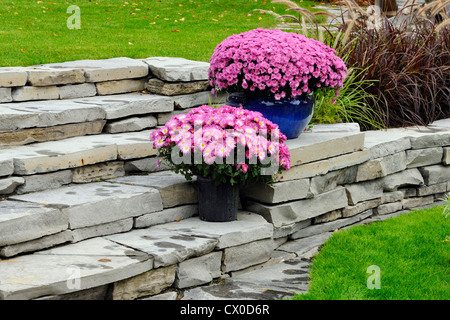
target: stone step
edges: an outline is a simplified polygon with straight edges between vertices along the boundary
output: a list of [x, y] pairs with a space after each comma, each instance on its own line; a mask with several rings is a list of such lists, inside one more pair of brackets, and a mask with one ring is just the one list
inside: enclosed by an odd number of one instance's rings
[[161, 172], [143, 176], [127, 177], [120, 179], [112, 179], [102, 182], [79, 184], [72, 184], [49, 190], [11, 196], [6, 200], [0, 202], [0, 256], [9, 257], [25, 252], [44, 249], [48, 247], [67, 242], [76, 242], [89, 238], [119, 232], [130, 231], [133, 227], [141, 228], [187, 218], [197, 214], [197, 189], [194, 181], [186, 181], [183, 176], [170, 172]]
[[97, 163], [119, 160], [125, 160], [142, 158], [154, 155], [155, 151], [152, 144], [149, 140], [151, 130], [116, 134], [104, 134], [76, 137], [55, 141], [36, 143], [25, 146], [12, 147], [0, 149], [0, 177], [12, 175], [29, 175], [43, 173], [53, 172], [70, 168], [75, 168]]
[[[34, 299], [54, 295], [61, 295], [114, 283], [147, 272], [172, 272], [171, 285], [174, 280], [177, 263], [182, 271], [177, 278], [176, 286], [180, 288], [200, 283], [207, 283], [221, 275], [222, 254], [232, 254], [232, 250], [240, 249], [255, 241], [271, 241], [272, 234], [271, 225], [257, 215], [240, 211], [238, 220], [225, 224], [205, 222], [196, 217], [113, 235], [98, 237], [29, 254], [16, 256], [10, 259], [0, 260], [0, 299]], [[121, 295], [120, 286], [115, 284], [112, 295], [116, 298], [128, 298]], [[209, 255], [207, 260], [213, 257], [218, 264], [213, 266], [204, 263], [204, 255]], [[198, 275], [199, 268], [204, 268], [205, 274]], [[269, 256], [262, 250], [267, 261]]]

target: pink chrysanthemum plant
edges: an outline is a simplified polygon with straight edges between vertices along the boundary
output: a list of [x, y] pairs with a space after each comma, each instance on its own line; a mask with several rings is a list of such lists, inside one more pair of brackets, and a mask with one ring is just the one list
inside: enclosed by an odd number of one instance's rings
[[347, 71], [345, 64], [336, 54], [335, 50], [321, 42], [299, 34], [277, 30], [270, 30], [258, 28], [239, 34], [235, 34], [222, 41], [215, 49], [210, 61], [210, 66], [208, 74], [213, 93], [224, 92], [232, 93], [237, 92], [253, 93], [272, 96], [277, 100], [284, 98], [292, 98], [313, 93], [321, 88], [326, 88], [334, 91], [332, 95], [337, 96], [342, 87]]
[[273, 176], [283, 170], [290, 170], [290, 154], [285, 142], [286, 136], [280, 132], [278, 126], [267, 120], [259, 113], [229, 106], [214, 108], [205, 105], [193, 109], [188, 113], [174, 116], [161, 128], [153, 131], [149, 137], [157, 151], [158, 161], [164, 161], [173, 171], [184, 175], [187, 180], [191, 180], [193, 176], [200, 176], [212, 179], [218, 184], [224, 183], [241, 185], [251, 182], [260, 182], [269, 183], [273, 181]]

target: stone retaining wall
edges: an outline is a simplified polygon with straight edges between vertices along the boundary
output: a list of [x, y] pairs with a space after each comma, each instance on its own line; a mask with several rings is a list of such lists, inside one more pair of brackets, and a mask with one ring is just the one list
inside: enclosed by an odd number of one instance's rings
[[[207, 64], [169, 58], [152, 58], [141, 60], [119, 58], [98, 62], [83, 61], [24, 68], [0, 68], [0, 146], [0, 202], [0, 258], [15, 262], [0, 264], [0, 299], [19, 298], [32, 299], [47, 296], [54, 298], [81, 297], [131, 299], [158, 294], [166, 290], [180, 290], [206, 284], [215, 279], [237, 276], [251, 269], [302, 255], [318, 246], [330, 236], [332, 231], [352, 225], [395, 215], [420, 207], [438, 204], [450, 189], [450, 124], [448, 119], [423, 127], [360, 132], [353, 126], [324, 126], [287, 142], [291, 155], [292, 169], [280, 174], [273, 186], [252, 185], [241, 189], [239, 221], [222, 224], [206, 223], [198, 219], [195, 182], [186, 182], [183, 177], [155, 167], [155, 153], [149, 140], [149, 128], [165, 123], [172, 115], [211, 101], [206, 79]], [[83, 287], [74, 292], [66, 287], [67, 269], [81, 261], [89, 267], [82, 279]], [[40, 280], [36, 282], [11, 284], [9, 280], [21, 277]], [[77, 127], [78, 134], [69, 133], [60, 128]], [[128, 93], [147, 89], [152, 94]], [[97, 128], [92, 131], [86, 130], [90, 126]]]
[[[326, 231], [331, 231], [373, 216], [384, 215], [429, 205], [442, 200], [450, 190], [450, 131], [447, 120], [446, 127], [393, 129], [386, 131], [369, 131], [356, 135], [351, 135], [344, 139], [332, 139], [328, 141], [312, 143], [296, 150], [292, 155], [292, 162], [298, 164], [282, 174], [274, 185], [266, 187], [258, 185], [244, 190], [242, 195], [246, 210], [260, 214], [274, 226], [274, 238], [283, 237], [294, 239], [306, 237]], [[292, 143], [306, 143], [308, 132], [302, 138]], [[360, 143], [363, 139], [364, 148]]]

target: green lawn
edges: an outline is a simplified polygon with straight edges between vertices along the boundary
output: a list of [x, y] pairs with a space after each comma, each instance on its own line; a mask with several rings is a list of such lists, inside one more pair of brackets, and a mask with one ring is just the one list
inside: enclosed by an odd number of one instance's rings
[[[281, 14], [285, 13], [286, 5], [274, 5], [268, 0], [156, 0], [148, 1], [98, 0], [66, 1], [56, 0], [46, 1], [10, 1], [0, 0], [0, 40], [2, 47], [0, 54], [0, 66], [25, 66], [43, 63], [59, 62], [83, 59], [103, 59], [122, 56], [133, 58], [144, 58], [152, 56], [173, 56], [202, 61], [208, 61], [216, 45], [230, 35], [260, 27], [267, 28], [275, 26], [278, 22], [272, 15], [257, 13], [254, 9], [271, 10]], [[70, 5], [77, 5], [80, 9], [81, 29], [71, 29], [67, 28], [67, 20], [73, 14], [66, 11]], [[303, 0], [302, 6], [308, 7], [315, 3]]]
[[[443, 216], [443, 206], [424, 210], [419, 210], [380, 222], [375, 222], [369, 225], [357, 226], [335, 233], [324, 245], [313, 261], [311, 272], [311, 284], [310, 291], [303, 295], [297, 295], [294, 299], [303, 300], [420, 300], [450, 300], [450, 219]], [[379, 268], [379, 279], [376, 272], [368, 267], [375, 266]], [[379, 289], [373, 287], [376, 283], [380, 285]]]

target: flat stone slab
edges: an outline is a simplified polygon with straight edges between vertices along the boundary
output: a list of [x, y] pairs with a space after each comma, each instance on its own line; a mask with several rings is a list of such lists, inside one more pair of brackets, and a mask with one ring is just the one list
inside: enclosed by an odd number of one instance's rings
[[212, 251], [215, 247], [217, 243], [216, 239], [184, 235], [176, 232], [154, 227], [135, 230], [122, 234], [117, 234], [104, 237], [115, 242], [137, 250], [142, 251], [152, 256], [154, 260], [154, 268], [172, 265], [183, 261], [191, 257], [202, 256]]
[[3, 67], [1, 68], [0, 69], [0, 87], [14, 87], [23, 86], [26, 84], [28, 77], [28, 73], [26, 72], [26, 68], [22, 67]]
[[162, 80], [172, 82], [183, 81], [183, 82], [204, 80], [208, 80], [208, 73], [209, 63], [189, 60], [183, 58], [169, 57], [151, 57], [143, 60], [149, 67], [152, 74]]
[[68, 217], [58, 209], [35, 203], [29, 203], [18, 201], [13, 201], [7, 200], [5, 201], [0, 201], [0, 247], [23, 242], [35, 239], [62, 231], [68, 228]]
[[292, 167], [298, 165], [326, 159], [353, 152], [363, 150], [364, 146], [365, 134], [357, 132], [343, 132], [321, 133], [312, 133], [304, 132], [296, 139], [287, 140], [286, 144], [289, 148], [291, 155], [290, 161]]
[[348, 203], [346, 192], [344, 187], [337, 187], [336, 189], [320, 194], [313, 198], [296, 201], [275, 205], [267, 205], [254, 202], [249, 200], [245, 209], [249, 211], [257, 213], [263, 216], [268, 221], [272, 223], [276, 228], [290, 225], [294, 223], [306, 220], [334, 210], [346, 207]]
[[168, 208], [186, 204], [198, 203], [198, 192], [196, 184], [193, 182], [196, 180], [194, 177], [193, 181], [187, 181], [183, 175], [168, 171], [154, 173], [147, 175], [139, 175], [122, 177], [110, 180], [108, 181], [141, 186], [153, 187], [159, 190], [163, 203], [164, 208]]
[[30, 128], [7, 132], [0, 132], [0, 146], [4, 145], [9, 147], [14, 146], [26, 145], [27, 144], [39, 142], [55, 141], [75, 137], [88, 135], [101, 134], [107, 120], [97, 120], [97, 121], [78, 123], [72, 123], [61, 125], [44, 128]]
[[23, 175], [56, 171], [69, 168], [79, 167], [85, 165], [109, 161], [117, 159], [117, 145], [113, 142], [105, 141], [104, 137], [98, 136], [86, 136], [82, 137], [76, 137], [58, 141], [46, 142], [0, 150], [0, 162], [9, 158], [14, 160], [14, 171], [16, 174]]
[[288, 293], [268, 289], [244, 282], [233, 281], [230, 279], [225, 279], [223, 283], [193, 288], [185, 291], [182, 300], [279, 300], [289, 295]]
[[81, 60], [50, 64], [41, 65], [38, 67], [61, 68], [83, 69], [86, 82], [96, 82], [144, 77], [148, 75], [148, 66], [140, 60], [123, 57], [108, 59], [100, 60]]
[[150, 131], [115, 134], [106, 134], [76, 137], [66, 139], [58, 141], [52, 141], [4, 149], [0, 149], [0, 176], [11, 174], [11, 160], [14, 164], [14, 173], [21, 175], [26, 175], [40, 173], [51, 172], [70, 168], [81, 167], [87, 165], [119, 159], [123, 160], [128, 159], [142, 158], [155, 155], [156, 151], [153, 148], [153, 144], [149, 141]]
[[143, 187], [117, 184], [105, 182], [77, 185], [73, 185], [45, 191], [13, 196], [9, 199], [38, 203], [43, 203], [62, 206], [61, 212], [67, 215], [69, 220], [69, 227], [72, 229], [96, 225], [120, 220], [162, 210], [162, 202], [159, 192], [155, 189]]
[[[33, 127], [50, 127], [64, 124], [86, 122], [106, 119], [106, 112], [96, 104], [90, 104], [80, 103], [74, 100], [48, 100], [46, 101], [37, 101], [17, 103], [10, 103], [2, 104], [2, 107], [21, 112], [27, 112], [38, 115], [36, 121], [33, 125]], [[16, 129], [30, 128], [29, 124], [20, 122], [16, 125]]]
[[288, 260], [252, 271], [233, 276], [230, 280], [234, 282], [244, 282], [259, 287], [271, 290], [284, 292], [293, 295], [300, 292], [306, 292], [309, 281], [309, 268], [311, 264], [309, 261], [303, 258], [296, 258]]
[[0, 104], [0, 132], [5, 131], [12, 131], [24, 128], [29, 128], [38, 126], [39, 121], [39, 116], [37, 113], [33, 113], [28, 111], [22, 111], [9, 108], [4, 105], [8, 104]]
[[97, 96], [77, 99], [73, 100], [79, 103], [94, 104], [102, 108], [106, 113], [106, 119], [116, 119], [136, 115], [164, 112], [170, 112], [174, 110], [174, 101], [172, 98], [152, 94], [132, 93], [120, 94], [109, 96]]
[[0, 300], [24, 300], [53, 295], [59, 295], [100, 286], [138, 275], [152, 269], [152, 259], [148, 255], [120, 245], [102, 238], [95, 238], [89, 240], [44, 251], [7, 260], [0, 260]]
[[177, 233], [189, 237], [201, 237], [215, 239], [217, 240], [216, 249], [221, 249], [248, 243], [263, 239], [271, 238], [273, 234], [273, 228], [271, 224], [266, 222], [261, 216], [249, 212], [239, 211], [237, 220], [224, 223], [209, 222], [203, 221], [196, 217], [186, 219], [176, 222], [159, 225], [152, 227], [155, 229], [159, 229]]

